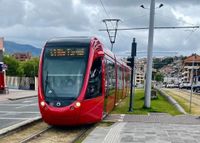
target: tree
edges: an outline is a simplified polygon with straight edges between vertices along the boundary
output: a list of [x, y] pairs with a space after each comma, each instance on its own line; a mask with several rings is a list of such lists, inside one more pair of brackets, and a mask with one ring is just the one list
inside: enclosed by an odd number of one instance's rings
[[6, 65], [7, 63], [8, 67], [6, 74], [9, 76], [18, 76], [23, 77], [21, 76], [29, 77], [33, 77], [38, 76], [39, 60], [39, 58], [35, 57], [37, 58], [33, 58], [30, 60], [21, 62], [15, 59], [14, 57], [10, 56], [6, 55], [8, 56], [4, 56], [3, 60]]
[[175, 57], [167, 57], [163, 59], [157, 58], [156, 57], [153, 61], [154, 65], [153, 63], [155, 69], [159, 69], [165, 66], [166, 65], [171, 64], [172, 63], [174, 59], [173, 58]]
[[38, 76], [39, 61], [39, 58], [32, 58], [32, 59], [23, 63], [24, 75], [26, 77], [33, 77]]
[[158, 82], [163, 82], [164, 80], [164, 75], [162, 73], [158, 72], [155, 74], [155, 80]]
[[3, 57], [3, 59], [4, 63], [8, 66], [7, 72], [6, 70], [7, 75], [12, 76], [19, 76], [19, 72], [20, 71], [20, 73], [23, 72], [23, 71], [19, 70], [17, 70], [20, 64], [19, 61], [18, 61], [13, 57], [7, 55]]

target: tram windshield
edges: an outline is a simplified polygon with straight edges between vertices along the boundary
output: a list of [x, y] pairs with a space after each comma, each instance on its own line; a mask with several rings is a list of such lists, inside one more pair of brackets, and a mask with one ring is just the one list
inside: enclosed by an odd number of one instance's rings
[[87, 64], [88, 50], [88, 48], [80, 47], [69, 47], [65, 48], [61, 47], [62, 48], [52, 47], [47, 47], [44, 52], [43, 69], [43, 86], [45, 98], [49, 100], [75, 100], [78, 96], [82, 87], [85, 73]]

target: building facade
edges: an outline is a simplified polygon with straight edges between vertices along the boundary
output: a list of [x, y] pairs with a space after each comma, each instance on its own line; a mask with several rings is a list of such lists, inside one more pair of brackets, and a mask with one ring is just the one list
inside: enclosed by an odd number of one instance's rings
[[25, 61], [30, 60], [32, 56], [31, 53], [27, 52], [28, 53], [14, 53], [12, 56], [16, 59], [20, 61]]
[[3, 62], [3, 56], [4, 46], [3, 42], [4, 44], [4, 38], [2, 37], [0, 37], [0, 62]]
[[141, 59], [137, 60], [137, 61], [135, 65], [135, 85], [138, 87], [144, 87], [145, 78], [146, 66], [146, 59], [144, 58], [145, 59]]
[[192, 79], [196, 85], [197, 84], [200, 82], [200, 56], [196, 54], [192, 54], [192, 55], [188, 57], [183, 61], [182, 76], [182, 82], [185, 82], [192, 83]]

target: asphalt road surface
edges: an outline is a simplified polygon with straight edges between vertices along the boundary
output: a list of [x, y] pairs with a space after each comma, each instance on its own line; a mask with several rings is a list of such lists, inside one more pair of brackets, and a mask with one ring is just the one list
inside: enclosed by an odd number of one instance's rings
[[33, 118], [40, 117], [39, 109], [38, 106], [37, 99], [35, 96], [34, 98], [30, 98], [22, 99], [11, 101], [10, 100], [4, 101], [0, 101], [0, 130], [2, 129], [24, 121], [29, 120]]

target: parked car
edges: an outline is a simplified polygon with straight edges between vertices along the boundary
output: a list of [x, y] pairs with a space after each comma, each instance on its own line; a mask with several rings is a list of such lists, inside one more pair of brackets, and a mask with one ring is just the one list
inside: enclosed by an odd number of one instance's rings
[[184, 82], [180, 84], [179, 88], [184, 89], [191, 89], [191, 83], [189, 82]]
[[174, 88], [175, 85], [172, 83], [171, 84], [167, 84], [166, 87], [169, 88]]
[[199, 93], [200, 93], [200, 85], [198, 84], [194, 85], [193, 86], [193, 91]]

